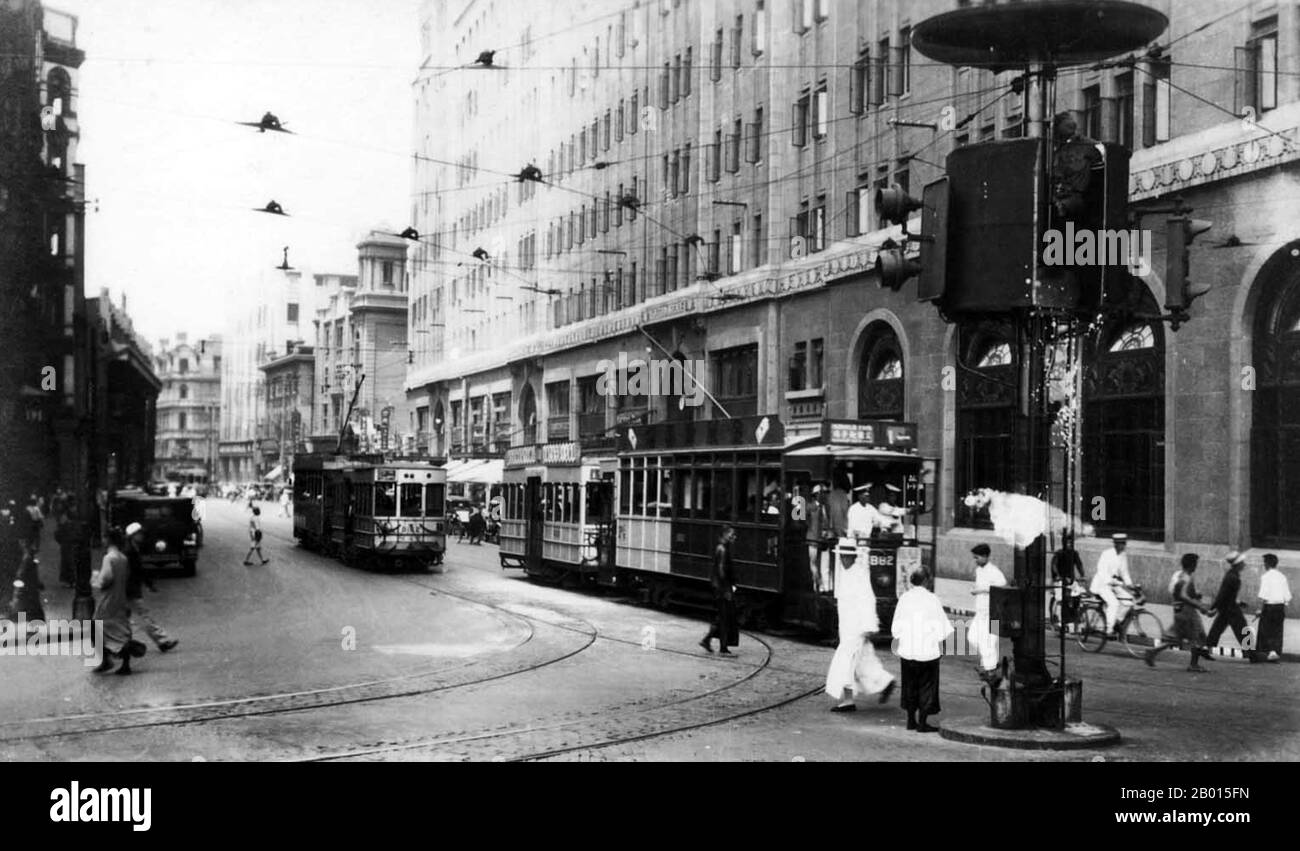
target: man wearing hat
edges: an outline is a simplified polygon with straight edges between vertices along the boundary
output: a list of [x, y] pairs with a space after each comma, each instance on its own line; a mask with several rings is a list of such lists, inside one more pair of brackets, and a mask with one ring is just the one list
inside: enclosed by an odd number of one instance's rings
[[855, 538], [847, 537], [840, 540], [836, 555], [838, 564], [835, 589], [837, 604], [839, 643], [828, 670], [825, 688], [826, 693], [839, 701], [831, 710], [838, 713], [856, 710], [855, 699], [870, 694], [878, 695], [879, 703], [886, 703], [895, 687], [894, 679], [881, 664], [869, 639], [879, 628], [876, 600], [871, 584], [866, 548], [859, 548]]
[[853, 489], [856, 502], [848, 508], [846, 536], [850, 538], [869, 538], [877, 527], [885, 526], [888, 522], [870, 502], [870, 491], [872, 487], [870, 483], [864, 483]]
[[905, 508], [898, 505], [902, 500], [902, 489], [891, 483], [885, 483], [884, 488], [885, 494], [877, 504], [877, 510], [882, 516], [889, 531], [902, 531], [905, 517], [907, 513]]
[[142, 556], [140, 550], [144, 540], [143, 526], [136, 521], [126, 527], [126, 555], [129, 567], [126, 583], [126, 594], [131, 613], [143, 622], [145, 631], [149, 637], [162, 652], [166, 652], [174, 648], [178, 643], [177, 639], [169, 637], [163, 627], [154, 619], [150, 610], [144, 603], [144, 585], [149, 584], [152, 591], [152, 586], [145, 576]]
[[1104, 601], [1104, 612], [1107, 633], [1113, 631], [1120, 618], [1120, 602], [1114, 591], [1117, 586], [1130, 588], [1134, 585], [1129, 572], [1126, 553], [1127, 535], [1123, 533], [1114, 533], [1112, 537], [1113, 548], [1103, 552], [1099, 558], [1095, 574], [1090, 585], [1090, 591]]
[[[1240, 575], [1246, 561], [1245, 557], [1235, 550], [1225, 556], [1226, 570], [1212, 607], [1212, 612], [1215, 616], [1207, 638], [1208, 648], [1214, 648], [1225, 629], [1230, 626], [1240, 645], [1244, 648], [1247, 631], [1245, 618], [1237, 598], [1240, 591], [1241, 582]], [[1257, 661], [1256, 654], [1252, 652], [1246, 655], [1252, 663]]]
[[806, 540], [810, 571], [814, 590], [819, 593], [831, 591], [831, 581], [830, 560], [832, 555], [831, 546], [834, 538], [830, 525], [830, 520], [826, 502], [826, 487], [819, 483], [812, 488], [812, 496], [806, 505], [807, 523]]
[[990, 588], [995, 587], [1006, 587], [1007, 581], [1002, 571], [988, 560], [992, 551], [987, 544], [977, 544], [971, 551], [976, 565], [974, 583], [971, 592], [975, 600], [975, 615], [968, 627], [967, 636], [969, 644], [978, 650], [982, 675], [988, 677], [997, 669], [1000, 658], [1000, 637], [992, 633], [990, 622]]

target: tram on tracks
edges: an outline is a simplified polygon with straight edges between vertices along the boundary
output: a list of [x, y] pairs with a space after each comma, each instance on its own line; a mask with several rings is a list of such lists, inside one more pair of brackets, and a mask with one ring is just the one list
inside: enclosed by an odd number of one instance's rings
[[[916, 424], [890, 421], [824, 420], [785, 426], [775, 415], [673, 422], [620, 427], [616, 456], [583, 457], [577, 444], [515, 448], [506, 465], [506, 503], [501, 556], [503, 567], [523, 567], [533, 577], [577, 579], [636, 592], [652, 604], [712, 606], [710, 575], [714, 548], [724, 524], [737, 530], [731, 553], [737, 580], [737, 608], [743, 620], [751, 625], [798, 625], [833, 634], [836, 615], [833, 587], [815, 579], [807, 539], [807, 512], [815, 484], [831, 489], [827, 507], [831, 526], [843, 530], [852, 489], [869, 484], [873, 503], [888, 501], [900, 518], [894, 527], [855, 541], [857, 557], [867, 559], [884, 637], [901, 588], [911, 570], [924, 564], [933, 574], [937, 537], [934, 506], [926, 498], [937, 494], [938, 461], [918, 454]], [[832, 545], [831, 565], [840, 557]]]
[[531, 578], [556, 582], [591, 579], [611, 585], [614, 579], [614, 497], [616, 458], [612, 455], [584, 457], [579, 443], [573, 441], [513, 447], [507, 451], [503, 467], [500, 555], [502, 567], [522, 568]]
[[304, 547], [337, 557], [346, 563], [374, 569], [429, 569], [443, 563], [446, 547], [446, 474], [440, 459], [426, 460], [398, 459], [386, 460], [382, 455], [352, 455], [307, 454], [294, 459], [294, 534]]

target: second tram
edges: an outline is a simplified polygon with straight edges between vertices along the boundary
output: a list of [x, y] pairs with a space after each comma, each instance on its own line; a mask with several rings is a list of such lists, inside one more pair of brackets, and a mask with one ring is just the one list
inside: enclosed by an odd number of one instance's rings
[[446, 473], [439, 461], [385, 459], [381, 456], [304, 455], [295, 460], [294, 534], [305, 547], [339, 557], [346, 563], [372, 568], [427, 569], [442, 564], [446, 547]]

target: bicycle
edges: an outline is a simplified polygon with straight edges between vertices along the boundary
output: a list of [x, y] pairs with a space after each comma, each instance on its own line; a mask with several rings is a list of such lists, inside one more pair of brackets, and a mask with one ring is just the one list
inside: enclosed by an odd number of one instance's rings
[[[1129, 609], [1116, 625], [1115, 634], [1130, 655], [1137, 658], [1159, 642], [1164, 634], [1164, 627], [1158, 616], [1145, 607], [1145, 597], [1139, 584], [1129, 589], [1131, 596], [1118, 598], [1120, 603], [1129, 605]], [[1098, 653], [1112, 637], [1106, 629], [1105, 605], [1100, 596], [1087, 592], [1079, 598], [1073, 624], [1076, 643], [1086, 652]]]

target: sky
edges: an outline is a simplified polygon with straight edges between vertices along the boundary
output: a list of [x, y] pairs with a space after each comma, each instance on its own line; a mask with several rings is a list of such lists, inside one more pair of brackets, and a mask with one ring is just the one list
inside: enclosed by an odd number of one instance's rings
[[[356, 273], [356, 242], [373, 227], [403, 229], [409, 216], [413, 111], [411, 84], [419, 65], [418, 0], [47, 0], [46, 6], [78, 16], [77, 43], [87, 55], [78, 80], [79, 162], [86, 165], [86, 284], [89, 297], [107, 287], [116, 303], [125, 292], [134, 326], [151, 344], [185, 331], [191, 338], [223, 331], [227, 305], [282, 260], [281, 248], [288, 245], [290, 265], [312, 272]], [[234, 122], [256, 121], [269, 110], [298, 135], [262, 133]], [[274, 198], [290, 218], [253, 212]]]

